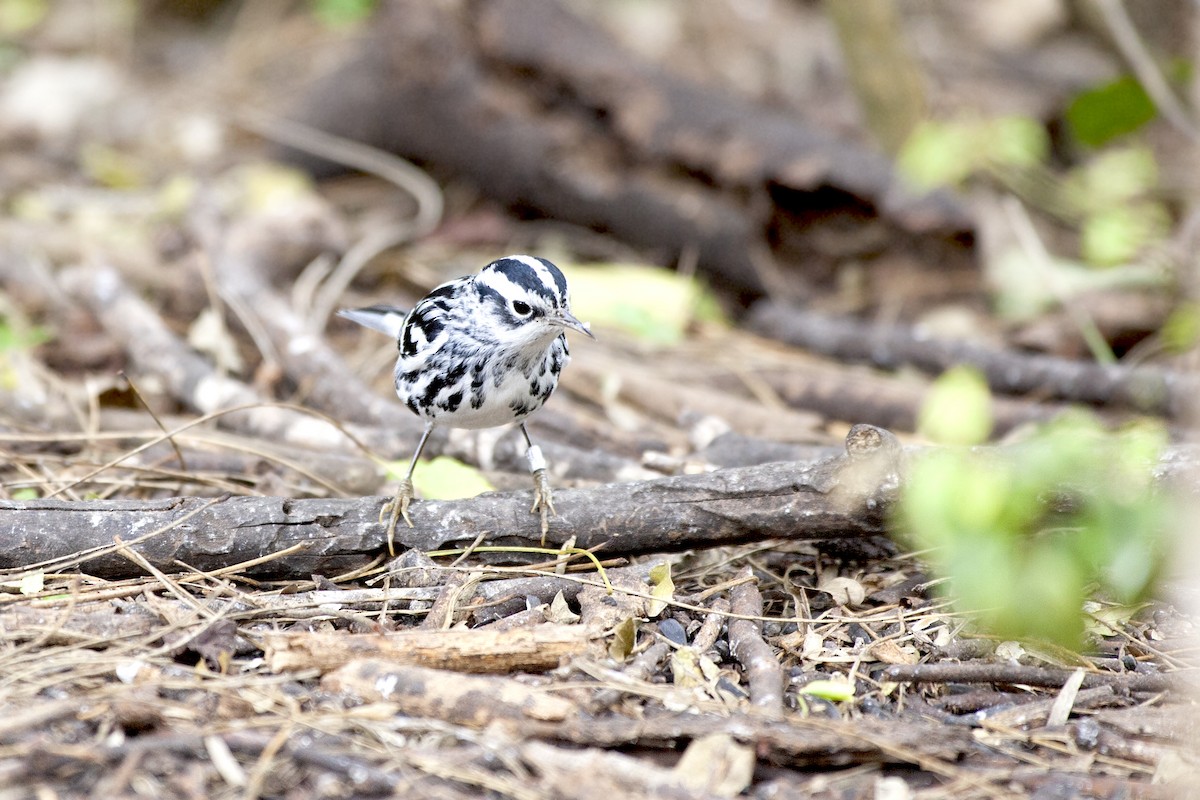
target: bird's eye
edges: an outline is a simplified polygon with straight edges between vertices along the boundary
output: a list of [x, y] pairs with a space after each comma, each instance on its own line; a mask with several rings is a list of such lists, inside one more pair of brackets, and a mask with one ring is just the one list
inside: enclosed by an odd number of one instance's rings
[[522, 317], [527, 316], [533, 311], [530, 305], [522, 301], [513, 301], [511, 306], [514, 313]]

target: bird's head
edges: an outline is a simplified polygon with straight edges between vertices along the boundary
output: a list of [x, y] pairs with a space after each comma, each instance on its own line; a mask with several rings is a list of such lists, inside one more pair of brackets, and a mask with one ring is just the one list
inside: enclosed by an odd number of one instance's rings
[[489, 320], [499, 342], [518, 347], [545, 345], [566, 330], [574, 330], [594, 338], [587, 326], [572, 315], [569, 306], [569, 294], [566, 278], [556, 265], [548, 260], [524, 255], [512, 255], [493, 261], [475, 277], [474, 284], [481, 300], [481, 311]]

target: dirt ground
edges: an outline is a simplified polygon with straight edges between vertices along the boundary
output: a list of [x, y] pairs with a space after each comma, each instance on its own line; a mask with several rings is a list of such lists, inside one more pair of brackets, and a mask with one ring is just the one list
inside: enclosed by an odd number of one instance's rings
[[[998, 444], [1076, 404], [1115, 426], [1140, 416], [1160, 420], [1172, 441], [1154, 479], [1194, 497], [1194, 347], [1172, 347], [1170, 322], [1195, 303], [1195, 153], [1187, 84], [1167, 83], [1182, 117], [1165, 109], [1135, 135], [1158, 164], [1152, 200], [1168, 215], [1160, 236], [1118, 267], [1011, 275], [1010, 253], [1078, 253], [1088, 225], [1065, 174], [1088, 159], [1062, 133], [1073, 97], [1157, 61], [1192, 61], [1200, 22], [1192, 4], [1048, 0], [901, 0], [896, 60], [919, 73], [919, 112], [936, 118], [1018, 116], [1040, 125], [1052, 149], [1037, 171], [996, 170], [943, 191], [914, 190], [896, 175], [886, 125], [909, 113], [904, 102], [874, 118], [848, 56], [845, 6], [785, 0], [390, 2], [359, 12], [351, 2], [0, 0], [0, 797], [293, 798], [404, 797], [1109, 798], [1200, 796], [1194, 676], [1199, 596], [1186, 535], [1153, 600], [1120, 616], [1103, 597], [1091, 603], [1083, 652], [987, 635], [938, 590], [940, 581], [889, 516], [912, 454], [928, 444], [916, 430], [934, 376], [955, 363], [974, 363], [991, 383]], [[572, 358], [552, 399], [528, 424], [550, 463], [557, 515], [540, 531], [518, 430], [435, 431], [419, 470], [412, 522], [389, 539], [379, 518], [423, 428], [391, 390], [396, 344], [335, 317], [337, 308], [412, 303], [441, 282], [521, 251], [563, 264], [596, 340], [570, 335]], [[1089, 358], [1093, 332], [1120, 361], [1109, 367]]]

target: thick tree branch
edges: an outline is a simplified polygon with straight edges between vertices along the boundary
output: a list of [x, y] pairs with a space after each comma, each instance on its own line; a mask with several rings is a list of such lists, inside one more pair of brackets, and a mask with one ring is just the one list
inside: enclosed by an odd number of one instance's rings
[[[142, 569], [111, 548], [119, 538], [157, 569], [176, 570], [181, 562], [205, 571], [259, 559], [268, 559], [245, 570], [250, 575], [282, 577], [338, 574], [364, 565], [385, 549], [384, 530], [377, 518], [384, 498], [291, 500], [277, 497], [235, 497], [217, 500], [182, 498], [159, 501], [0, 501], [0, 537], [8, 544], [0, 553], [0, 569], [17, 569], [95, 549], [108, 550], [88, 557], [80, 568], [85, 572], [111, 578], [142, 574]], [[813, 463], [780, 463], [701, 474], [556, 492], [557, 517], [552, 520], [549, 540], [557, 544], [573, 537], [578, 547], [599, 548], [606, 557], [722, 545], [773, 538], [815, 539], [883, 533], [888, 497], [867, 504], [859, 486], [895, 486], [889, 479], [845, 480], [846, 472], [867, 465], [870, 459], [846, 456]], [[398, 527], [396, 545], [425, 551], [472, 544], [479, 536], [493, 544], [537, 545], [541, 538], [537, 517], [529, 513], [530, 492], [484, 495], [463, 501], [419, 501], [410, 509], [415, 528]]]

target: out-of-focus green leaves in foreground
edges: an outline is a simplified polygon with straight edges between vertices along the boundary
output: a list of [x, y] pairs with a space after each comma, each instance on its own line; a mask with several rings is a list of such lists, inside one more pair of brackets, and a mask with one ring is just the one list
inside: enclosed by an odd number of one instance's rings
[[682, 340], [688, 325], [694, 321], [724, 322], [717, 302], [698, 279], [666, 270], [631, 264], [612, 263], [592, 265], [566, 265], [562, 267], [570, 286], [572, 311], [577, 318], [599, 326], [623, 330], [647, 343], [655, 345], [672, 345]]
[[962, 446], [981, 442], [990, 428], [989, 394], [984, 379], [971, 369], [958, 368], [947, 373], [935, 384], [922, 419], [923, 433], [947, 446], [918, 457], [912, 466], [897, 513], [898, 526], [930, 563], [959, 610], [972, 616], [983, 631], [1006, 638], [1048, 640], [1077, 650], [1085, 629], [1084, 603], [1093, 595], [1125, 604], [1136, 602], [1151, 590], [1165, 555], [1172, 505], [1155, 487], [1151, 471], [1166, 440], [1162, 429], [1147, 422], [1109, 433], [1086, 413], [1067, 415], [1040, 428], [1020, 442], [997, 448], [970, 449]]

